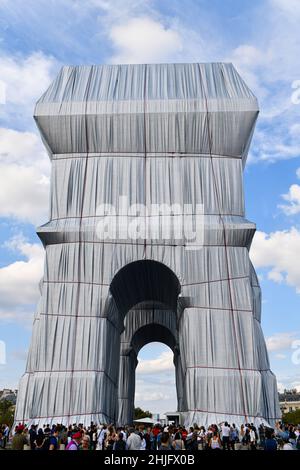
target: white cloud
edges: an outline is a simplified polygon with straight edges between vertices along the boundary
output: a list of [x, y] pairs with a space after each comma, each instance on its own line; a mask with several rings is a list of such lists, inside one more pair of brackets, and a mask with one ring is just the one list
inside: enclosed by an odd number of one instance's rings
[[264, 62], [265, 58], [263, 52], [259, 48], [254, 45], [250, 44], [241, 44], [231, 52], [230, 56], [227, 59], [227, 61], [232, 62], [239, 72], [244, 80], [250, 88], [257, 96], [259, 100], [265, 98], [267, 91], [263, 85], [260, 75], [257, 72], [258, 67]]
[[43, 148], [40, 140], [36, 134], [29, 132], [21, 132], [10, 129], [0, 128], [0, 137], [1, 141], [0, 156], [0, 216], [10, 217], [11, 216], [37, 225], [46, 220], [49, 204], [49, 182], [50, 164], [48, 156]]
[[279, 360], [283, 360], [287, 358], [288, 357], [284, 354], [278, 353], [279, 354], [275, 354], [275, 358]]
[[284, 282], [296, 288], [296, 292], [300, 294], [300, 264], [298, 258], [295, 254], [300, 253], [300, 232], [293, 226], [290, 230], [278, 231], [269, 234], [269, 235], [263, 232], [257, 231], [253, 240], [250, 252], [250, 256], [253, 263], [256, 268], [272, 268], [268, 273], [268, 278], [276, 282]]
[[[300, 139], [296, 128], [298, 120], [297, 106], [292, 102], [292, 83], [299, 78], [299, 68], [300, 64], [299, 55], [300, 46], [299, 25], [299, 2], [295, 1], [275, 0], [271, 0], [262, 3], [257, 12], [258, 16], [251, 19], [256, 23], [255, 36], [249, 37], [247, 43], [240, 44], [228, 54], [227, 59], [233, 63], [247, 84], [258, 98], [260, 105], [260, 114], [248, 161], [250, 163], [263, 161], [274, 162], [284, 159], [299, 157]], [[263, 23], [259, 18], [264, 18]]]
[[4, 165], [0, 163], [0, 184], [1, 188], [0, 199], [0, 215], [6, 217], [12, 216], [21, 220], [37, 224], [46, 218], [49, 196], [49, 179], [43, 175], [35, 167], [25, 167], [13, 164], [11, 165]]
[[283, 394], [285, 388], [286, 389], [296, 389], [299, 393], [300, 391], [300, 377], [298, 373], [291, 375], [283, 375], [279, 372], [277, 375], [278, 382], [277, 383], [278, 391]]
[[20, 259], [6, 266], [0, 268], [0, 319], [5, 320], [12, 320], [21, 321], [25, 319], [24, 317], [32, 314], [31, 306], [37, 302], [39, 295], [39, 282], [43, 273], [44, 250], [41, 244], [30, 243], [25, 240], [22, 235], [18, 235], [4, 244], [8, 248], [16, 251], [17, 257], [26, 259]]
[[291, 185], [287, 194], [282, 194], [282, 198], [290, 204], [281, 204], [277, 206], [287, 215], [294, 215], [299, 213], [300, 211], [300, 185], [296, 184], [292, 184], [294, 185]]
[[53, 57], [44, 55], [42, 52], [35, 52], [27, 56], [11, 56], [0, 52], [0, 80], [5, 84], [6, 96], [6, 105], [1, 107], [2, 119], [11, 120], [22, 122], [30, 117], [32, 128], [34, 124], [32, 117], [35, 103], [46, 90], [57, 71], [58, 64]]
[[287, 15], [290, 20], [292, 20], [296, 21], [297, 18], [300, 18], [300, 5], [298, 0], [270, 0], [270, 4], [274, 7], [280, 9], [281, 13]]
[[26, 57], [20, 57], [4, 55], [0, 55], [0, 78], [6, 85], [6, 101], [18, 105], [22, 104], [25, 105], [34, 101], [44, 92], [49, 85], [51, 78], [51, 74], [54, 63], [55, 62], [53, 58], [45, 56], [42, 52], [36, 52]]
[[155, 413], [160, 413], [174, 409], [175, 410], [177, 406], [177, 402], [175, 382], [175, 368], [173, 364], [173, 352], [166, 347], [166, 350], [161, 352], [158, 357], [151, 359], [140, 359], [136, 371], [136, 382], [135, 405], [151, 411]]
[[271, 352], [288, 349], [290, 349], [293, 342], [296, 336], [296, 332], [286, 332], [284, 333], [278, 333], [266, 338], [266, 343], [268, 351]]
[[[287, 215], [290, 216], [290, 215], [294, 215], [300, 212], [300, 185], [296, 184], [292, 184], [289, 189], [288, 193], [280, 195], [284, 200], [288, 202], [288, 204], [279, 204], [278, 207], [280, 209]], [[299, 130], [300, 126], [297, 124], [292, 127], [297, 128], [297, 132], [300, 136], [300, 134]], [[298, 178], [300, 178], [300, 169], [298, 168], [296, 172], [297, 179]]]
[[157, 62], [169, 60], [172, 56], [176, 57], [182, 48], [182, 43], [181, 38], [178, 32], [164, 25], [160, 22], [148, 17], [139, 17], [129, 19], [126, 23], [114, 25], [111, 29], [109, 36], [116, 52], [112, 59], [112, 63], [142, 63]]
[[173, 351], [166, 351], [161, 353], [161, 354], [158, 358], [149, 360], [140, 360], [138, 365], [137, 372], [140, 374], [152, 374], [172, 371], [174, 370], [173, 359]]
[[50, 163], [42, 144], [39, 136], [33, 132], [16, 130], [8, 127], [15, 126], [21, 129], [27, 129], [36, 128], [32, 117], [35, 103], [46, 90], [54, 76], [58, 65], [56, 61], [40, 52], [36, 52], [26, 56], [10, 56], [6, 54], [0, 53], [0, 81], [5, 84], [6, 94], [5, 104], [0, 106], [1, 120], [7, 124], [7, 128], [0, 128], [0, 139], [1, 143], [0, 152], [0, 217], [14, 217], [23, 221], [39, 224], [46, 220], [48, 208]]
[[146, 391], [137, 391], [135, 395], [135, 400], [138, 402], [157, 401], [168, 400], [170, 399], [170, 395], [162, 392], [156, 392], [158, 391], [151, 392], [148, 390]]
[[273, 270], [268, 273], [268, 279], [273, 281], [277, 283], [281, 283], [284, 279], [284, 277], [281, 272], [280, 272]]
[[299, 391], [300, 393], [300, 381], [295, 381], [291, 382], [291, 389], [296, 389], [298, 393]]
[[256, 129], [248, 160], [249, 163], [255, 163], [263, 161], [273, 163], [282, 160], [286, 160], [299, 157], [300, 155], [300, 133], [296, 133], [292, 122], [295, 117], [291, 112], [290, 116], [282, 111], [282, 113], [272, 118], [259, 118], [258, 124], [258, 128]]
[[39, 135], [31, 132], [21, 132], [13, 129], [5, 128], [0, 128], [0, 138], [1, 142], [0, 153], [0, 163], [15, 164], [26, 166], [34, 166], [48, 175], [49, 175], [50, 165], [49, 160], [44, 147], [41, 142]]
[[287, 387], [283, 384], [285, 383], [279, 382], [277, 380], [277, 388], [279, 393], [283, 393], [286, 388]]

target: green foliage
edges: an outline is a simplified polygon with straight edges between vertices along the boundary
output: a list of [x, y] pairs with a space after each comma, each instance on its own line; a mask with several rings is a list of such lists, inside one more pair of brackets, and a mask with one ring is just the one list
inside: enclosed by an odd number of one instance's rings
[[291, 424], [298, 425], [300, 422], [300, 409], [284, 414], [282, 418], [283, 422], [287, 424]]
[[142, 409], [138, 407], [134, 409], [134, 419], [139, 419], [147, 417], [152, 418], [152, 413], [147, 410], [147, 411], [142, 410]]
[[4, 401], [0, 401], [0, 424], [8, 424], [10, 427], [13, 423], [14, 419], [14, 411], [15, 407], [14, 404], [7, 400], [2, 400]]

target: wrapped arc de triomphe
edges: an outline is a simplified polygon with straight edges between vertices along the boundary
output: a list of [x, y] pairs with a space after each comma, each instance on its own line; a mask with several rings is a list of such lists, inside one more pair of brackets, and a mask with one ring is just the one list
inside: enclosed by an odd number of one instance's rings
[[261, 298], [259, 283], [249, 257], [249, 250], [256, 226], [244, 217], [243, 170], [258, 113], [257, 100], [231, 64], [216, 63], [194, 64], [65, 66], [37, 104], [35, 110], [35, 119], [52, 163], [50, 218], [37, 232], [45, 247], [45, 265], [26, 369], [20, 383], [15, 420], [30, 423], [131, 423], [133, 413], [137, 356], [140, 349], [149, 342], [162, 341], [174, 351], [178, 408], [186, 425], [218, 423], [226, 420], [237, 423], [248, 422], [273, 424], [280, 415], [275, 377], [270, 369], [268, 356], [260, 322]]

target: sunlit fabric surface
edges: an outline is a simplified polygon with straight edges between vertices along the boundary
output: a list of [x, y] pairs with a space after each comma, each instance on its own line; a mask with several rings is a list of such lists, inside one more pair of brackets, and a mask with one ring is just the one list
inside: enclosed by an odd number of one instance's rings
[[[52, 163], [49, 222], [37, 230], [45, 248], [45, 267], [26, 369], [20, 383], [15, 419], [29, 423], [89, 423], [117, 422], [124, 425], [132, 419], [137, 355], [141, 347], [153, 340], [165, 342], [174, 352], [178, 406], [186, 425], [219, 423], [225, 420], [239, 424], [246, 422], [273, 424], [280, 416], [275, 375], [270, 371], [268, 356], [260, 322], [261, 298], [259, 283], [249, 257], [249, 250], [256, 226], [244, 217], [243, 170], [258, 113], [257, 100], [231, 64], [204, 64], [111, 65], [64, 67], [36, 105], [35, 119]], [[149, 210], [143, 219], [149, 230], [148, 236], [130, 237], [126, 227], [134, 221], [134, 214], [122, 210], [125, 198], [127, 206], [143, 203]], [[99, 224], [103, 223], [106, 205], [112, 207], [116, 216], [126, 222], [108, 239], [99, 238]], [[177, 236], [174, 220], [180, 221], [188, 213], [190, 221], [203, 236], [191, 247], [188, 235]], [[153, 204], [176, 205], [175, 215], [164, 217], [153, 209]], [[167, 222], [170, 230], [166, 238], [162, 226]], [[202, 224], [197, 225], [200, 213]]]

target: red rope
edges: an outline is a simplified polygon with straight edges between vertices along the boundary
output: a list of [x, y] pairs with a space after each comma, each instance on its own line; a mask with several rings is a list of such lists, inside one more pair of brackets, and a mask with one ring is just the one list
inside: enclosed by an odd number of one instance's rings
[[[223, 218], [221, 214], [221, 199], [219, 194], [217, 182], [215, 173], [214, 168], [212, 156], [212, 139], [210, 125], [210, 119], [208, 107], [208, 103], [203, 81], [200, 65], [199, 66], [199, 70], [201, 78], [200, 82], [204, 96], [205, 100], [207, 125], [208, 139], [210, 159], [215, 193], [218, 207], [220, 220], [222, 224], [223, 230], [222, 229], [225, 253], [226, 267], [228, 279], [230, 279], [229, 268], [228, 253], [227, 249], [226, 234], [226, 230]], [[236, 329], [234, 312], [233, 301], [233, 297], [232, 293], [231, 282], [228, 280], [229, 293], [231, 308], [230, 308], [232, 315], [232, 321], [234, 333], [236, 348], [238, 367], [239, 372], [240, 370], [240, 383], [242, 399], [242, 403], [244, 412], [245, 420], [247, 421], [246, 405], [244, 393], [243, 380], [241, 370], [240, 360], [239, 355], [239, 350], [238, 337]]]
[[[50, 284], [81, 284], [90, 285], [103, 286], [107, 287], [110, 286], [110, 283], [100, 283], [83, 281], [69, 280], [48, 280], [43, 279], [43, 283]], [[222, 282], [230, 280], [238, 280], [245, 279], [249, 278], [249, 274], [248, 276], [239, 276], [228, 278], [224, 278], [206, 281], [202, 281], [190, 283], [182, 283], [181, 286], [191, 286], [196, 285], [194, 286], [211, 283]]]
[[[85, 164], [84, 171], [82, 193], [80, 212], [79, 233], [78, 260], [78, 278], [80, 281], [81, 275], [81, 263], [82, 245], [81, 241], [82, 237], [81, 233], [82, 229], [82, 221], [84, 205], [85, 198], [85, 194], [87, 175], [87, 171], [89, 151], [88, 127], [87, 118], [87, 114], [88, 94], [90, 87], [93, 68], [92, 66], [89, 76], [87, 86], [87, 90], [85, 108], [84, 118], [85, 128], [86, 150]], [[73, 398], [72, 396], [73, 392], [73, 388], [75, 365], [75, 353], [77, 345], [75, 344], [77, 336], [77, 327], [78, 323], [76, 320], [75, 325], [73, 339], [72, 364], [70, 389], [69, 406], [69, 414], [71, 414], [71, 409]], [[79, 289], [77, 289], [76, 296], [76, 313], [75, 317], [77, 317], [79, 310]]]
[[[210, 158], [210, 154], [195, 152], [182, 152], [178, 151], [174, 152], [170, 151], [152, 151], [148, 153], [148, 157], [160, 158], [162, 154], [166, 158], [177, 158], [193, 156], [198, 156]], [[128, 152], [120, 151], [113, 152], [92, 152], [89, 154], [89, 158], [97, 158], [102, 156], [107, 157], [113, 156], [113, 158], [118, 157], [122, 158], [124, 154], [125, 155], [136, 156], [139, 158], [144, 158], [144, 152], [134, 152], [126, 151]], [[52, 158], [57, 155], [71, 155], [72, 157], [75, 155], [81, 155], [74, 158], [85, 158], [85, 153], [81, 152], [71, 152], [69, 153], [58, 153], [52, 154]], [[212, 154], [212, 158], [227, 158], [240, 159], [240, 155], [218, 154]], [[61, 157], [57, 158], [54, 158], [54, 160], [63, 159], [70, 159], [70, 157]]]
[[[241, 416], [245, 417], [245, 414], [241, 414], [233, 412], [222, 412], [212, 411], [200, 409], [189, 409], [188, 412], [200, 412], [212, 414], [229, 415]], [[275, 417], [271, 417], [267, 416], [267, 417], [260, 415], [253, 415], [247, 414], [247, 417], [250, 418], [262, 418], [266, 420], [267, 421], [270, 419], [276, 419], [274, 420], [281, 419], [282, 418]]]
[[245, 368], [227, 367], [210, 366], [202, 365], [198, 365], [194, 366], [187, 366], [187, 369], [199, 368], [204, 369], [212, 369], [231, 370], [241, 370], [245, 371], [262, 372], [266, 372], [271, 370], [269, 369], [263, 369]]
[[24, 422], [26, 421], [40, 419], [47, 419], [51, 420], [54, 418], [72, 417], [88, 415], [89, 416], [99, 414], [101, 414], [113, 421], [111, 417], [102, 411], [97, 411], [95, 412], [91, 412], [79, 413], [69, 414], [55, 415], [51, 417], [49, 416], [40, 416], [28, 418], [24, 418], [23, 420]]
[[[146, 96], [147, 74], [147, 66], [145, 63], [144, 84], [144, 95], [143, 108], [144, 132], [144, 206], [146, 209], [147, 205], [147, 139], [146, 132], [147, 134], [146, 115]], [[146, 228], [147, 230], [147, 223], [145, 226], [144, 251], [144, 254], [143, 259], [146, 259], [146, 251], [147, 245], [146, 241], [147, 233]], [[146, 219], [145, 217], [145, 221], [146, 223]]]
[[[63, 220], [76, 219], [97, 218], [101, 218], [104, 216], [100, 215], [82, 215], [82, 217], [73, 215], [75, 216], [67, 216], [55, 218], [51, 218], [51, 222], [56, 221]], [[242, 217], [242, 214], [224, 213], [223, 212], [222, 216]], [[163, 217], [164, 215], [163, 214], [159, 215], [158, 215], [147, 214], [143, 216], [146, 218], [157, 217]], [[185, 214], [177, 214], [170, 213], [172, 214], [168, 214], [168, 217], [173, 217], [184, 216]], [[200, 215], [212, 216], [216, 216], [220, 214], [218, 213], [204, 213]], [[113, 215], [107, 217], [125, 217], [121, 214], [115, 214]], [[188, 215], [198, 215], [193, 213], [192, 213]], [[132, 215], [133, 219], [136, 216]]]

